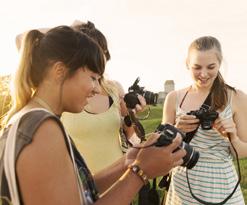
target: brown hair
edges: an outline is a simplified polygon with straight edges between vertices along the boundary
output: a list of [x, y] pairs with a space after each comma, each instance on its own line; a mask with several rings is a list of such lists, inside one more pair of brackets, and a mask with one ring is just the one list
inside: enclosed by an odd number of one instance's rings
[[90, 70], [101, 75], [103, 75], [105, 67], [105, 62], [102, 50], [93, 40], [86, 35], [67, 26], [60, 26], [52, 29], [44, 34], [37, 30], [31, 30], [26, 35], [21, 50], [21, 60], [15, 77], [14, 86], [14, 92], [12, 95], [12, 106], [3, 123], [7, 123], [10, 118], [30, 101], [36, 89], [46, 76], [46, 73], [50, 66], [59, 61], [65, 64], [68, 70], [68, 78], [78, 69], [82, 67], [86, 67]]
[[[211, 91], [211, 104], [212, 108], [216, 110], [225, 107], [227, 103], [228, 99], [228, 89], [235, 91], [237, 91], [232, 87], [225, 83], [225, 82], [220, 72], [218, 72], [218, 74], [212, 86]], [[215, 37], [209, 36], [203, 36], [193, 41], [189, 47], [188, 52], [188, 57], [191, 50], [195, 49], [199, 51], [206, 51], [211, 49], [215, 49], [216, 53], [216, 56], [220, 64], [221, 64], [223, 58], [222, 55], [222, 51], [220, 43]]]
[[94, 23], [93, 23], [89, 21], [86, 23], [81, 22], [80, 24], [73, 26], [72, 26], [76, 31], [80, 31], [86, 34], [90, 37], [97, 42], [102, 49], [107, 61], [110, 60], [110, 52], [109, 52], [106, 38], [102, 32], [95, 27]]
[[[94, 23], [93, 23], [89, 21], [86, 23], [78, 21], [78, 24], [74, 25], [72, 25], [72, 29], [73, 28], [77, 31], [84, 33], [98, 43], [98, 44], [102, 49], [104, 54], [107, 61], [110, 60], [110, 53], [108, 49], [108, 46], [106, 38], [102, 32], [98, 29], [95, 27]], [[118, 88], [113, 82], [109, 81], [105, 78], [101, 78], [101, 79], [100, 83], [103, 89], [110, 95], [114, 95], [116, 98], [116, 100], [119, 100], [119, 92]], [[119, 103], [116, 104], [119, 105]]]

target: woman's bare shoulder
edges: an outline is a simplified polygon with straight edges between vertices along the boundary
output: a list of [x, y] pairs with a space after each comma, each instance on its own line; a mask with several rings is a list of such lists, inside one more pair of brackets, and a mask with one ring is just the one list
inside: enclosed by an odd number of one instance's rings
[[247, 94], [241, 90], [237, 89], [236, 92], [233, 92], [233, 97], [232, 95], [233, 99], [232, 100], [233, 106], [236, 110], [241, 109], [247, 110], [246, 103], [247, 105]]
[[179, 98], [179, 96], [183, 96], [188, 90], [189, 89], [187, 86], [186, 88], [178, 89], [179, 90], [174, 90], [170, 92], [167, 94], [167, 98], [174, 99]]
[[[21, 155], [29, 157], [30, 156], [34, 157], [38, 157], [42, 160], [47, 160], [45, 159], [47, 156], [48, 160], [52, 160], [56, 155], [55, 154], [56, 152], [60, 152], [61, 156], [65, 153], [67, 153], [67, 150], [64, 135], [62, 130], [58, 123], [54, 119], [50, 118], [49, 118], [45, 120], [44, 120], [37, 129], [34, 134], [32, 142], [27, 146], [25, 147], [21, 153]], [[37, 163], [34, 160], [33, 163]]]
[[[34, 135], [32, 142], [23, 149], [18, 158], [17, 163], [17, 174], [24, 201], [28, 204], [40, 204], [41, 197], [45, 195], [45, 204], [54, 204], [61, 200], [65, 203], [69, 204], [71, 199], [73, 199], [73, 204], [79, 204], [79, 199], [74, 169], [66, 144], [63, 132], [58, 123], [54, 119], [48, 118], [41, 123]], [[35, 186], [35, 192], [33, 192], [32, 196], [29, 194], [32, 190]], [[62, 187], [66, 184], [66, 190]], [[51, 192], [51, 190], [56, 190], [56, 192]]]

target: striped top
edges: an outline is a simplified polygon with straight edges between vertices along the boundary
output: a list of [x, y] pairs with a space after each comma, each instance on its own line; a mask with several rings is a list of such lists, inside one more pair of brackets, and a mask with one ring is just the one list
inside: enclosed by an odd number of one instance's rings
[[[218, 203], [224, 200], [232, 191], [237, 183], [238, 177], [232, 160], [232, 156], [230, 150], [230, 143], [228, 139], [221, 136], [219, 132], [215, 129], [207, 130], [202, 130], [200, 126], [190, 143], [200, 154], [200, 157], [195, 167], [188, 171], [189, 180], [193, 194], [204, 201]], [[193, 198], [189, 190], [186, 175], [186, 168], [181, 166], [173, 169], [171, 182], [167, 196], [166, 205], [191, 205], [202, 204]], [[231, 198], [225, 203], [229, 205], [245, 205], [244, 201], [240, 186], [239, 186]], [[230, 99], [226, 107], [219, 115], [221, 118], [232, 118], [231, 99]], [[187, 113], [178, 106], [177, 106], [176, 116]]]

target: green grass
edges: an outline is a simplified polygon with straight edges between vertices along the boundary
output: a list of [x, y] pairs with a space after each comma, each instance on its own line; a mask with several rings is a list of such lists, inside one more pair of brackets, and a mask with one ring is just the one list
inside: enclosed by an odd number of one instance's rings
[[[149, 118], [145, 120], [142, 120], [141, 122], [144, 127], [146, 134], [154, 131], [161, 121], [162, 115], [162, 106], [160, 105], [156, 105], [158, 106], [151, 106], [151, 112]], [[244, 197], [246, 205], [247, 203], [247, 164], [247, 158], [245, 158], [240, 160], [240, 166], [242, 178], [241, 181], [241, 187]], [[163, 190], [162, 190], [158, 190], [161, 196], [164, 192]], [[135, 204], [137, 204], [136, 202]]]

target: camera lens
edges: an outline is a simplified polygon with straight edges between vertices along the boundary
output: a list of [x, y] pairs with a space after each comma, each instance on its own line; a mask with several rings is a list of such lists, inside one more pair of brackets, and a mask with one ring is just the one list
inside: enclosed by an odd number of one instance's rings
[[186, 150], [186, 154], [183, 158], [184, 162], [183, 162], [182, 166], [186, 166], [189, 169], [193, 168], [196, 164], [199, 158], [199, 152], [198, 152], [192, 147], [188, 144], [184, 142], [182, 142], [180, 148], [182, 148]]
[[[173, 126], [169, 124], [161, 124], [156, 128], [155, 132], [162, 133], [155, 144], [155, 146], [161, 147], [162, 146], [166, 146], [172, 143], [173, 140], [176, 136], [178, 132], [179, 132], [184, 139], [185, 135], [176, 128]], [[187, 142], [182, 141], [180, 145], [173, 151], [175, 152], [180, 149], [184, 149], [186, 150], [186, 154], [183, 158], [184, 163], [180, 166], [184, 166], [188, 168], [189, 169], [193, 168], [196, 164], [199, 158], [199, 152], [196, 151], [193, 147], [186, 143]]]
[[157, 103], [158, 98], [158, 94], [156, 93], [154, 93], [149, 91], [145, 91], [143, 95], [143, 96], [145, 99], [147, 104], [152, 105], [156, 105]]

